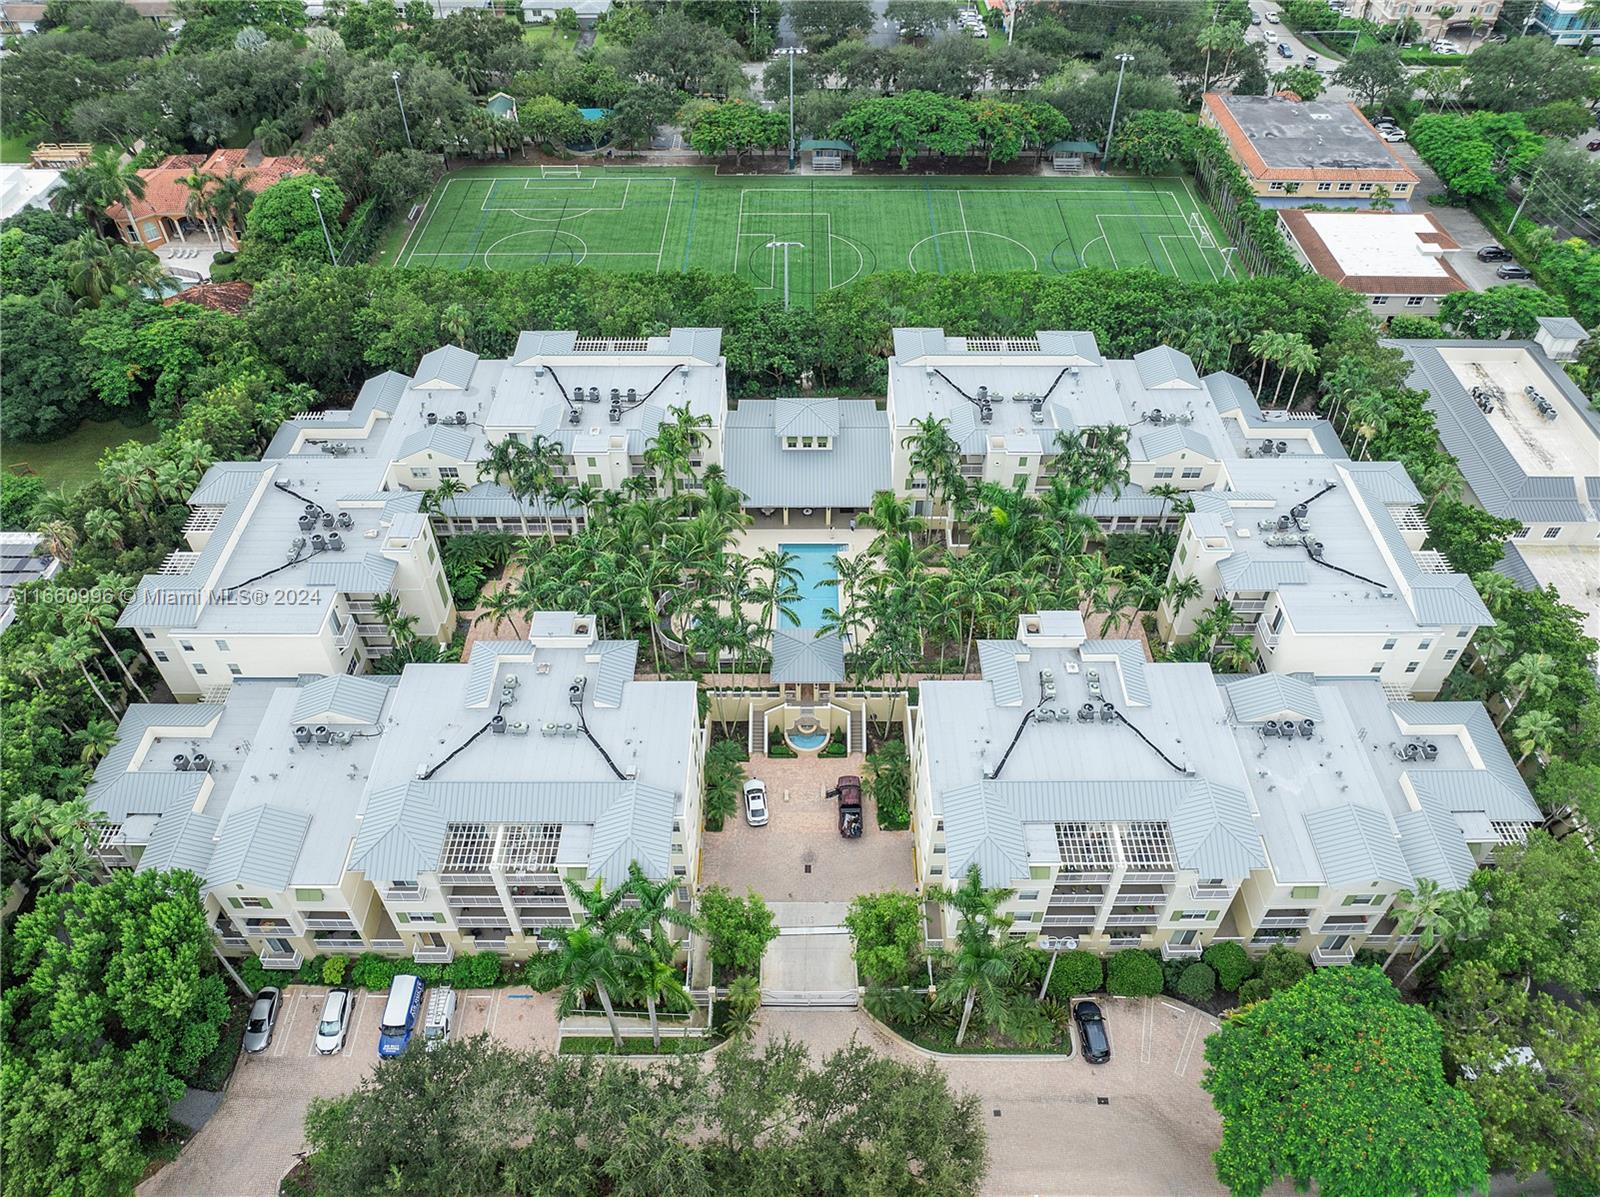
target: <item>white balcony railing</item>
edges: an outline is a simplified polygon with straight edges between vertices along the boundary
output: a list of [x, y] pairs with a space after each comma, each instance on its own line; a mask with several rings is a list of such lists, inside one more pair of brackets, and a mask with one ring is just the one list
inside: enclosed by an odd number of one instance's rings
[[383, 898], [385, 902], [413, 902], [418, 901], [427, 896], [428, 890], [423, 887], [412, 888], [391, 886], [384, 889]]
[[1160, 916], [1155, 912], [1145, 913], [1120, 914], [1114, 913], [1107, 916], [1106, 926], [1143, 926], [1154, 927]]
[[311, 931], [323, 930], [328, 931], [355, 931], [356, 927], [352, 919], [346, 918], [304, 918], [303, 922], [306, 930]]
[[263, 947], [258, 958], [262, 967], [267, 970], [297, 970], [302, 962], [302, 955], [298, 950], [280, 951], [267, 947]]
[[1162, 954], [1164, 959], [1199, 957], [1202, 952], [1202, 946], [1199, 942], [1184, 944], [1179, 944], [1170, 941], [1162, 945]]
[[415, 962], [420, 963], [448, 963], [452, 961], [454, 956], [454, 946], [446, 944], [442, 946], [428, 945], [418, 943], [414, 945], [412, 954]]
[[1260, 929], [1294, 929], [1307, 927], [1309, 923], [1309, 915], [1293, 916], [1263, 917], [1256, 926]]
[[1347, 964], [1354, 960], [1354, 949], [1348, 946], [1340, 949], [1314, 948], [1312, 954], [1312, 961], [1319, 966], [1326, 966]]
[[1231, 887], [1205, 887], [1197, 885], [1191, 887], [1191, 897], [1196, 900], [1225, 900], [1231, 898], [1233, 891]]

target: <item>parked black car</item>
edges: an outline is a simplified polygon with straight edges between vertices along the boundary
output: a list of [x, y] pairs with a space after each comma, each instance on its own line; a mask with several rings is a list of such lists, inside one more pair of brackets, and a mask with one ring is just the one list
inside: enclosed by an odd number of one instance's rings
[[1531, 272], [1524, 267], [1513, 262], [1509, 262], [1500, 266], [1496, 272], [1498, 278], [1505, 280], [1526, 280], [1532, 278]]
[[1091, 1001], [1082, 1001], [1073, 1006], [1073, 1017], [1077, 1025], [1083, 1054], [1086, 1061], [1092, 1064], [1101, 1064], [1109, 1061], [1111, 1053], [1105, 1022], [1099, 1006]]
[[1477, 252], [1477, 259], [1485, 262], [1502, 261], [1511, 261], [1513, 254], [1499, 245], [1491, 244], [1480, 248]]
[[838, 825], [841, 836], [848, 838], [859, 838], [864, 830], [861, 784], [859, 776], [847, 775], [839, 777], [835, 787], [827, 792], [826, 796], [838, 800]]

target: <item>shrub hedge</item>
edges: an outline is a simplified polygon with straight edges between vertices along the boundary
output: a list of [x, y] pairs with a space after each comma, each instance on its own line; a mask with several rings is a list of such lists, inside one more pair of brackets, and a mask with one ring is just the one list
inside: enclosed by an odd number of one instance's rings
[[1217, 975], [1209, 965], [1201, 962], [1192, 962], [1184, 969], [1175, 988], [1178, 995], [1194, 1002], [1205, 1002], [1210, 1000], [1216, 992]]
[[1163, 990], [1163, 972], [1159, 961], [1152, 953], [1136, 948], [1115, 951], [1107, 958], [1106, 973], [1106, 992], [1114, 996], [1135, 997], [1151, 997], [1160, 995]]
[[1244, 981], [1255, 975], [1256, 965], [1242, 945], [1234, 942], [1222, 942], [1209, 945], [1202, 954], [1202, 960], [1214, 970], [1218, 982], [1225, 991], [1237, 992]]
[[1059, 952], [1047, 991], [1048, 997], [1064, 1002], [1075, 996], [1099, 991], [1104, 983], [1104, 967], [1101, 957], [1094, 953], [1081, 949]]

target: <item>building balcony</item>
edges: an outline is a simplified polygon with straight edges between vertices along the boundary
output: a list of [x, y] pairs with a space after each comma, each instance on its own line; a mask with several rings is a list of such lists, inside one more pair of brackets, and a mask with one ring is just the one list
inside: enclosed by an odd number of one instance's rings
[[498, 893], [486, 895], [452, 893], [447, 896], [447, 901], [452, 908], [480, 908], [485, 907], [498, 908], [503, 905]]
[[1205, 887], [1197, 885], [1190, 887], [1190, 898], [1203, 901], [1226, 900], [1231, 898], [1234, 892], [1231, 887]]
[[462, 928], [502, 928], [509, 930], [509, 920], [503, 911], [497, 910], [490, 912], [471, 914], [463, 914], [455, 916], [455, 923]]
[[223, 948], [242, 949], [249, 947], [248, 941], [244, 936], [232, 933], [225, 933], [218, 931], [218, 938]]
[[1264, 917], [1257, 923], [1257, 930], [1297, 929], [1304, 928], [1309, 925], [1309, 915]]
[[413, 888], [388, 886], [381, 892], [384, 902], [417, 902], [427, 896], [429, 891], [424, 887]]
[[1143, 942], [1143, 936], [1139, 935], [1116, 934], [1111, 936], [1109, 940], [1110, 946], [1114, 948], [1133, 948], [1140, 947]]
[[1161, 870], [1147, 871], [1130, 867], [1128, 871], [1124, 876], [1122, 883], [1123, 887], [1143, 885], [1171, 885], [1176, 879], [1176, 872], [1169, 870]]
[[313, 918], [307, 917], [302, 920], [306, 931], [346, 931], [355, 932], [357, 928], [353, 920], [347, 917], [331, 918]]
[[519, 923], [520, 930], [525, 933], [535, 933], [539, 931], [555, 928], [569, 928], [575, 925], [573, 920], [569, 917], [535, 917], [520, 918]]
[[1159, 914], [1154, 911], [1143, 913], [1112, 913], [1106, 918], [1105, 925], [1109, 927], [1144, 927], [1152, 929], [1159, 918]]
[[1072, 869], [1069, 865], [1058, 876], [1058, 880], [1075, 884], [1103, 884], [1111, 881], [1112, 873], [1108, 870], [1080, 871]]
[[267, 970], [297, 970], [303, 961], [302, 953], [297, 950], [280, 951], [269, 947], [263, 947], [258, 956], [261, 966]]
[[1280, 634], [1263, 629], [1258, 626], [1257, 631], [1258, 636], [1265, 648], [1269, 650], [1275, 650], [1280, 641]]
[[398, 938], [375, 938], [369, 941], [369, 945], [373, 951], [397, 951], [403, 949], [404, 941]]
[[1313, 963], [1319, 966], [1327, 966], [1348, 964], [1352, 962], [1355, 954], [1354, 948], [1348, 946], [1338, 949], [1331, 949], [1320, 947], [1314, 948], [1312, 952]]
[[1204, 946], [1198, 942], [1183, 944], [1168, 941], [1161, 946], [1163, 959], [1196, 958], [1200, 957]]
[[365, 951], [367, 946], [365, 942], [357, 936], [340, 936], [342, 937], [313, 938], [313, 945], [317, 950], [335, 952], [360, 952]]
[[455, 949], [452, 945], [430, 945], [418, 943], [413, 946], [412, 956], [416, 963], [436, 963], [445, 964], [453, 961]]

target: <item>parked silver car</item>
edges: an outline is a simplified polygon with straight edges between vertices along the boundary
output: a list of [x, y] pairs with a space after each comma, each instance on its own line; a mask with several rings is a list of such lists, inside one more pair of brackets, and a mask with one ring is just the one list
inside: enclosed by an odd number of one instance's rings
[[354, 1010], [351, 990], [342, 987], [331, 990], [325, 999], [315, 1036], [315, 1050], [322, 1055], [332, 1055], [342, 1050], [349, 1033]]
[[270, 1043], [275, 1026], [281, 1000], [281, 991], [274, 987], [266, 987], [259, 991], [250, 1012], [243, 1041], [244, 1052], [252, 1054], [264, 1051]]

